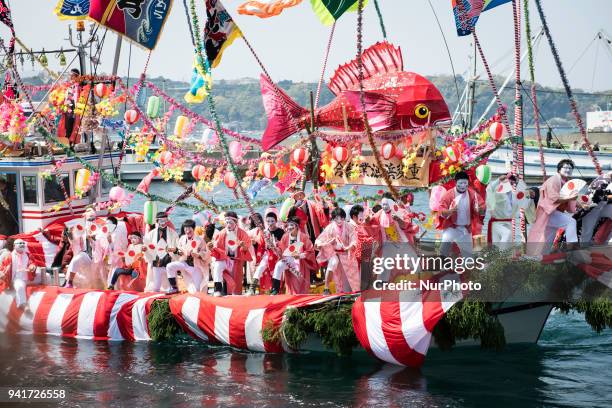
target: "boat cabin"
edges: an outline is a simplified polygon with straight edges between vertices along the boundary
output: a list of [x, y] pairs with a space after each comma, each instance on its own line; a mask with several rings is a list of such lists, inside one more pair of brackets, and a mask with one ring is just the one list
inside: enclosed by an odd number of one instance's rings
[[[59, 176], [54, 175], [52, 161], [47, 157], [38, 157], [30, 158], [5, 156], [0, 158], [0, 235], [8, 236], [24, 232], [29, 232], [45, 227], [56, 219], [72, 215], [82, 214], [87, 206], [93, 203], [108, 200], [108, 193], [112, 185], [100, 177], [100, 182], [81, 199], [72, 201], [70, 206], [64, 203], [65, 199], [63, 186], [68, 196], [74, 195], [75, 190], [76, 172], [83, 167], [75, 157], [68, 157], [60, 169]], [[101, 158], [99, 154], [79, 154], [79, 158], [87, 161], [95, 167], [112, 174], [114, 166], [118, 163], [120, 152], [108, 152]], [[56, 154], [55, 159], [60, 160], [67, 156]], [[54, 207], [64, 202], [58, 212]], [[50, 176], [45, 177], [45, 172], [50, 172]]]

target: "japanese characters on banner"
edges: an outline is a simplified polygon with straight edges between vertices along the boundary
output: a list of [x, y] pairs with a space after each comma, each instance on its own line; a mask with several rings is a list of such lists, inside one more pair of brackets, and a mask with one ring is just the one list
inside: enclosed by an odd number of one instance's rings
[[172, 0], [91, 0], [89, 12], [89, 17], [97, 22], [122, 35], [132, 41], [150, 50], [154, 50], [172, 5]]
[[[429, 172], [430, 156], [426, 157], [416, 157], [408, 167], [408, 171], [404, 172], [404, 166], [402, 162], [399, 158], [393, 158], [389, 160], [383, 160], [384, 166], [394, 186], [403, 187], [427, 187], [429, 184]], [[340, 165], [336, 165], [332, 178], [327, 181], [332, 184], [382, 185], [387, 185], [380, 169], [379, 169], [373, 156], [364, 156], [359, 165], [359, 177], [355, 179], [351, 178], [351, 165], [344, 166]]]

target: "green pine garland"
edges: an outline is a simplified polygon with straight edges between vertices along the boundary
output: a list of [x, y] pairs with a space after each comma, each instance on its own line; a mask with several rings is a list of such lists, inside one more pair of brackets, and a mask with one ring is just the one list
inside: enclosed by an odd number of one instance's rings
[[148, 316], [148, 325], [151, 337], [153, 341], [169, 341], [173, 340], [178, 336], [183, 333], [183, 330], [174, 318], [171, 312], [169, 304], [169, 299], [160, 299], [152, 302], [150, 312]]
[[279, 343], [282, 338], [293, 350], [299, 350], [310, 334], [317, 334], [321, 339], [322, 343], [325, 347], [334, 351], [337, 355], [346, 356], [351, 354], [353, 349], [359, 344], [354, 331], [352, 321], [352, 307], [354, 302], [352, 298], [341, 302], [331, 301], [312, 308], [290, 308], [285, 313], [285, 321], [278, 327], [274, 327], [269, 321], [265, 326], [262, 332], [262, 339], [267, 342]]

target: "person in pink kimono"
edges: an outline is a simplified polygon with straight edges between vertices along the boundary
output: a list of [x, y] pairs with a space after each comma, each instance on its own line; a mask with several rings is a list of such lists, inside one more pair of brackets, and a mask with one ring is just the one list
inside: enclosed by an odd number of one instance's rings
[[380, 233], [380, 242], [398, 242], [414, 244], [414, 238], [418, 230], [418, 226], [412, 224], [411, 220], [408, 215], [410, 213], [402, 206], [396, 203], [390, 193], [385, 193], [381, 201], [382, 209], [375, 213], [371, 220], [371, 225], [379, 227]]
[[67, 268], [66, 275], [66, 287], [70, 288], [74, 286], [81, 288], [98, 289], [104, 288], [106, 283], [106, 278], [104, 260], [106, 253], [107, 246], [106, 238], [101, 232], [102, 228], [96, 223], [96, 213], [94, 209], [90, 208], [84, 212], [84, 226], [81, 224], [72, 227], [70, 242], [72, 250], [74, 255]]
[[571, 178], [573, 170], [575, 166], [572, 160], [564, 159], [557, 164], [557, 173], [546, 180], [540, 189], [540, 195], [536, 211], [536, 219], [530, 230], [528, 235], [529, 251], [532, 254], [541, 253], [542, 250], [550, 250], [557, 231], [562, 227], [565, 231], [566, 242], [571, 245], [578, 243], [576, 220], [570, 215], [576, 211], [576, 204], [577, 192], [573, 192], [568, 198], [560, 198], [560, 191], [563, 185]]
[[327, 262], [327, 266], [325, 274], [325, 286], [323, 294], [330, 294], [329, 284], [333, 274], [333, 279], [336, 285], [336, 292], [342, 292], [359, 291], [360, 277], [356, 251], [357, 241], [357, 235], [354, 228], [350, 223], [346, 222], [346, 212], [341, 208], [335, 208], [332, 212], [331, 217], [333, 222], [328, 225], [317, 238], [315, 242], [315, 247], [319, 252], [317, 256], [317, 261], [321, 264]]
[[287, 224], [287, 231], [282, 237], [278, 245], [282, 258], [276, 263], [273, 274], [271, 295], [276, 295], [280, 293], [281, 280], [284, 278], [287, 291], [288, 294], [306, 294], [309, 290], [309, 285], [310, 271], [317, 268], [317, 264], [315, 256], [314, 247], [307, 234], [300, 230], [300, 219], [294, 216], [289, 218]]

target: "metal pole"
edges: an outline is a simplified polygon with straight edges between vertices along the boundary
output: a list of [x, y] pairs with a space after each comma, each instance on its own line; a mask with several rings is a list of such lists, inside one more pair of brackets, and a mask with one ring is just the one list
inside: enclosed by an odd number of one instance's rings
[[112, 71], [112, 77], [116, 76], [118, 69], [122, 44], [122, 38], [121, 36], [117, 34], [117, 40], [116, 44], [115, 53]]

